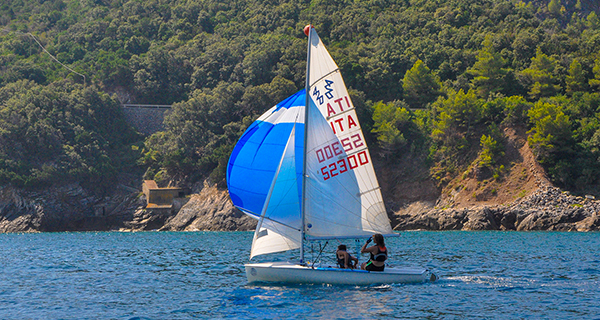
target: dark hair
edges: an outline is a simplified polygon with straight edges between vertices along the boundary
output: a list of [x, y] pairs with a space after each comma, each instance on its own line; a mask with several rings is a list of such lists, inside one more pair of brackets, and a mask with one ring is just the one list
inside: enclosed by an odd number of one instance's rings
[[380, 246], [385, 247], [384, 239], [382, 235], [380, 234], [375, 234], [373, 237], [375, 243]]
[[343, 251], [347, 250], [347, 249], [346, 245], [341, 244], [341, 245], [338, 246], [338, 250], [343, 250]]

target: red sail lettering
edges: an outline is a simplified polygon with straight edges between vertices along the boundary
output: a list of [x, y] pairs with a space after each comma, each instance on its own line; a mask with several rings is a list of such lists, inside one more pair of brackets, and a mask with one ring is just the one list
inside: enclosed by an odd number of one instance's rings
[[320, 163], [326, 160], [322, 149], [319, 149], [316, 151], [317, 159], [319, 162]]
[[336, 113], [333, 108], [328, 102], [327, 104], [327, 114], [328, 112], [327, 117], [329, 118], [332, 114], [335, 115]]
[[348, 128], [350, 128], [354, 126], [357, 126], [357, 124], [351, 116], [349, 114], [348, 119]]
[[358, 163], [356, 159], [356, 155], [352, 155], [347, 158], [350, 169], [356, 169], [354, 168], [358, 167]]
[[345, 172], [348, 171], [348, 170], [345, 159], [342, 159], [336, 162], [338, 163], [340, 169], [339, 172], [340, 174]]
[[330, 146], [327, 146], [323, 148], [323, 149], [325, 153], [326, 158], [329, 159], [333, 157], [333, 154]]
[[340, 143], [338, 142], [336, 142], [331, 145], [334, 155], [339, 156], [341, 153], [342, 155], [342, 150], [340, 148]]
[[352, 145], [350, 141], [350, 138], [345, 138], [341, 140], [341, 142], [345, 152], [348, 152], [353, 149]]
[[342, 123], [343, 119], [344, 118], [340, 118], [336, 120], [333, 121], [339, 126], [340, 131], [343, 132], [344, 130]]
[[324, 181], [348, 171], [369, 163], [369, 159], [366, 150], [350, 156], [346, 158], [343, 158], [321, 168], [321, 173]]
[[357, 154], [359, 161], [360, 165], [363, 165], [368, 163], [369, 162], [368, 159], [366, 152], [367, 151], [363, 151]]
[[336, 103], [337, 103], [340, 109], [340, 111], [344, 112], [342, 111], [344, 110], [342, 105], [341, 102], [343, 99], [344, 98], [340, 98], [333, 101]]
[[362, 137], [358, 133], [350, 137], [353, 138], [353, 143], [355, 148], [358, 148], [364, 145], [363, 140], [362, 142]]

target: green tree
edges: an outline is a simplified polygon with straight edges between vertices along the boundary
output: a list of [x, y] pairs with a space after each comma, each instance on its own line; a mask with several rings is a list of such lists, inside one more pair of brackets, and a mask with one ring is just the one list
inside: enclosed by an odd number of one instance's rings
[[75, 181], [100, 193], [109, 189], [118, 170], [131, 169], [131, 145], [139, 138], [125, 122], [120, 105], [96, 88], [70, 84], [66, 81], [53, 83], [47, 86], [38, 85], [30, 81], [21, 80], [0, 88], [0, 143], [0, 183], [10, 183], [14, 185], [34, 188]]
[[548, 11], [552, 14], [556, 16], [560, 15], [561, 11], [561, 6], [562, 8], [561, 1], [559, 0], [551, 0], [548, 5]]
[[425, 64], [419, 59], [414, 64], [412, 68], [405, 73], [402, 83], [402, 87], [404, 91], [404, 97], [406, 102], [413, 108], [423, 108], [429, 103], [435, 100], [440, 94], [440, 86], [439, 81]]
[[469, 133], [474, 125], [480, 122], [482, 115], [482, 106], [485, 101], [478, 99], [473, 89], [465, 93], [462, 89], [457, 92], [452, 90], [448, 93], [448, 97], [444, 98], [440, 97], [436, 102], [432, 104], [434, 115], [434, 126], [432, 134], [434, 138], [446, 140], [445, 139], [452, 136], [455, 130], [465, 133]]
[[404, 146], [408, 142], [400, 128], [401, 126], [410, 121], [410, 114], [405, 105], [399, 102], [386, 104], [387, 103], [379, 102], [373, 106], [373, 117], [374, 123], [372, 131], [377, 135], [377, 139], [382, 149], [385, 153], [390, 154]]
[[491, 36], [487, 35], [483, 43], [483, 48], [477, 53], [477, 60], [473, 66], [467, 72], [475, 77], [470, 81], [480, 96], [486, 98], [490, 93], [503, 92], [505, 88], [505, 84], [506, 76], [510, 69], [504, 68], [506, 61], [502, 57], [500, 53], [496, 53], [492, 45]]
[[598, 30], [599, 27], [600, 29], [600, 19], [597, 14], [597, 13], [593, 11], [591, 12], [590, 12], [586, 19], [586, 26], [591, 29], [594, 30]]
[[499, 159], [505, 155], [503, 145], [499, 141], [499, 131], [497, 127], [493, 126], [490, 131], [492, 132], [489, 135], [483, 134], [480, 139], [480, 145], [481, 149], [479, 157], [479, 165], [493, 170], [498, 163]]
[[566, 79], [566, 89], [567, 93], [571, 94], [578, 91], [585, 91], [587, 88], [587, 84], [585, 72], [581, 64], [578, 59], [574, 59], [570, 65]]
[[588, 81], [589, 85], [596, 90], [600, 90], [600, 59], [596, 59], [594, 62], [594, 66], [592, 72], [593, 70], [594, 77]]
[[532, 99], [538, 99], [542, 97], [547, 97], [555, 95], [562, 88], [557, 83], [558, 81], [554, 75], [557, 65], [556, 59], [543, 53], [538, 46], [535, 57], [531, 58], [531, 65], [526, 69], [524, 69], [521, 73], [524, 78], [525, 85], [530, 88], [529, 95]]
[[528, 115], [533, 128], [529, 132], [528, 142], [532, 147], [537, 157], [542, 163], [551, 160], [553, 156], [567, 149], [572, 145], [571, 123], [569, 116], [565, 115], [559, 106], [551, 103], [539, 101], [535, 104], [533, 108], [529, 110]]

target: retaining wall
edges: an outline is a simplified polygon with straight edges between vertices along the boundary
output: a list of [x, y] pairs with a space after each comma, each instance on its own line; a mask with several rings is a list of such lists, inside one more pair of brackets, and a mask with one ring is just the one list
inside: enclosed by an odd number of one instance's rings
[[129, 104], [123, 105], [123, 109], [126, 120], [140, 132], [145, 135], [150, 135], [156, 132], [164, 129], [163, 122], [165, 116], [171, 109], [171, 105], [146, 105]]

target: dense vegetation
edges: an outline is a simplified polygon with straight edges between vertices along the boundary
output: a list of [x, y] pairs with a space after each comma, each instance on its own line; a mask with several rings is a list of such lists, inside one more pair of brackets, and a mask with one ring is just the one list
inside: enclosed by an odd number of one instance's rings
[[28, 188], [45, 187], [65, 181], [81, 181], [82, 185], [103, 194], [119, 172], [132, 166], [126, 163], [135, 162], [137, 154], [131, 150], [130, 142], [140, 139], [125, 121], [122, 114], [121, 106], [105, 94], [100, 93], [95, 89], [63, 81], [57, 81], [44, 86], [28, 80], [21, 80], [4, 85], [0, 90], [0, 168], [0, 182]]
[[147, 168], [146, 177], [159, 179], [212, 177], [217, 182], [224, 179], [224, 166], [235, 141], [251, 121], [270, 106], [304, 86], [306, 40], [302, 27], [312, 22], [341, 69], [367, 133], [373, 133], [381, 155], [392, 162], [401, 155], [427, 158], [433, 175], [442, 185], [447, 177], [460, 173], [467, 160], [477, 160], [498, 179], [506, 169], [501, 160], [503, 154], [502, 127], [526, 125], [535, 154], [557, 184], [575, 190], [600, 183], [600, 5], [595, 0], [428, 0], [316, 1], [88, 0], [14, 0], [0, 6], [0, 182], [34, 186], [66, 179], [101, 179], [120, 169], [116, 164], [131, 160], [136, 138], [123, 123], [117, 102], [175, 104], [171, 115], [165, 120], [166, 130], [146, 138], [138, 164]]

